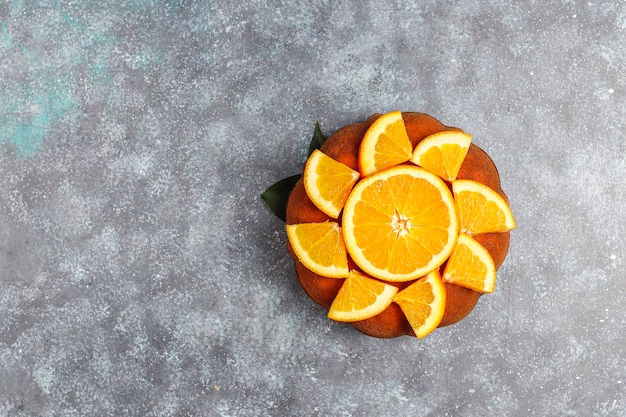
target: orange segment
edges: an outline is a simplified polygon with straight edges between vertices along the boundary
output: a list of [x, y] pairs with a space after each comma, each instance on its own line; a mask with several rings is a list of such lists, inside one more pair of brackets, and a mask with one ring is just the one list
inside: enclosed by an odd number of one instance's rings
[[320, 223], [307, 223], [287, 225], [286, 229], [289, 241], [296, 256], [305, 267], [314, 272], [325, 277], [340, 278], [346, 277], [349, 273], [347, 255], [344, 243], [342, 238], [341, 227], [337, 223], [328, 221]]
[[419, 279], [395, 295], [393, 301], [399, 305], [406, 317], [418, 338], [422, 338], [430, 333], [438, 326], [442, 319], [444, 314], [446, 303], [446, 291], [439, 272], [436, 270], [424, 277]]
[[343, 208], [350, 192], [359, 178], [360, 174], [356, 171], [341, 163], [336, 161], [318, 150], [315, 150], [309, 158], [305, 166], [303, 178], [305, 189], [307, 194], [311, 200], [318, 208], [329, 216], [336, 219]]
[[485, 185], [475, 181], [469, 180], [457, 180], [452, 183], [452, 186], [455, 202], [458, 208], [461, 232], [473, 235], [484, 233], [503, 232], [514, 229], [516, 225], [514, 218], [509, 205], [504, 198], [495, 191]]
[[452, 195], [444, 182], [437, 176], [421, 168], [408, 165], [401, 165], [378, 173], [361, 180], [354, 188], [344, 208], [342, 219], [344, 240], [349, 254], [363, 271], [374, 277], [394, 282], [411, 280], [426, 275], [444, 262], [453, 249], [458, 231], [458, 223]]
[[448, 181], [452, 181], [456, 179], [460, 168], [464, 160], [472, 140], [472, 135], [459, 131], [443, 131], [427, 137], [417, 145], [410, 160], [415, 164], [420, 166]]
[[412, 150], [412, 146], [407, 133], [401, 112], [395, 111], [384, 115], [377, 119], [369, 128], [366, 132], [360, 146], [359, 153], [359, 170], [363, 176], [368, 176], [391, 167], [408, 161], [411, 156]]
[[446, 265], [443, 276], [444, 281], [484, 293], [491, 293], [495, 290], [496, 270], [494, 262], [488, 251], [479, 243], [471, 237], [465, 234], [460, 234], [457, 241], [457, 244]]
[[328, 312], [328, 317], [337, 321], [350, 322], [368, 319], [384, 311], [391, 303], [394, 296], [397, 292], [398, 288], [394, 286], [366, 276], [356, 271], [351, 271], [336, 296]]

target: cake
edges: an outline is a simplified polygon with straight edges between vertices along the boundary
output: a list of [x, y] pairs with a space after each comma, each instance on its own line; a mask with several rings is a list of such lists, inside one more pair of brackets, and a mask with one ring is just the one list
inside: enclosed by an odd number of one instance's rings
[[[364, 182], [363, 140], [377, 120], [383, 115], [375, 114], [362, 122], [348, 125], [336, 131], [325, 140], [319, 149], [323, 154], [361, 174], [355, 183]], [[370, 317], [354, 321], [346, 320], [360, 332], [377, 338], [391, 338], [405, 335], [416, 336], [416, 330], [398, 302], [387, 302], [384, 309]], [[285, 220], [287, 225], [320, 224], [331, 222], [343, 230], [343, 215], [330, 215], [311, 199], [306, 187], [304, 174], [295, 184], [288, 197]], [[324, 276], [305, 265], [293, 248], [294, 241], [290, 238], [287, 245], [290, 254], [294, 261], [297, 277], [306, 294], [325, 309], [330, 310], [346, 278]], [[483, 184], [496, 193], [508, 204], [508, 200], [501, 188], [499, 175], [495, 165], [487, 153], [472, 142], [467, 148], [455, 180], [469, 180]], [[484, 291], [478, 291], [443, 280], [445, 306], [433, 327], [449, 326], [460, 321], [472, 311]], [[461, 132], [463, 130], [445, 125], [429, 115], [414, 112], [396, 113], [396, 117], [401, 117], [412, 151], [425, 139], [442, 132]], [[488, 252], [496, 270], [503, 263], [509, 246], [511, 224], [498, 232], [480, 233], [470, 236]], [[403, 290], [426, 274], [420, 273], [420, 277], [406, 278], [410, 275], [398, 275], [398, 279], [387, 280], [388, 274], [377, 276], [368, 273], [362, 262], [355, 262], [353, 253], [348, 246], [347, 255], [347, 268], [361, 276], [369, 277], [382, 282], [394, 292]], [[440, 276], [444, 275], [451, 249], [442, 249], [445, 261], [438, 260], [433, 272]], [[416, 172], [423, 168], [413, 166], [412, 161], [404, 161], [397, 165]], [[452, 196], [452, 181], [442, 179]], [[450, 231], [456, 227], [458, 237], [458, 226], [450, 225]]]

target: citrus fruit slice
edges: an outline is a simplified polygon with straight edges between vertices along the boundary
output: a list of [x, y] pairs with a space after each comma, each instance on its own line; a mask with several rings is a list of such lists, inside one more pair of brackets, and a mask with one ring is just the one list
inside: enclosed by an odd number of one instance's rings
[[455, 180], [467, 153], [472, 139], [472, 135], [459, 131], [443, 131], [427, 137], [418, 144], [413, 152], [410, 161], [434, 173], [447, 181], [451, 181]]
[[444, 270], [443, 277], [443, 281], [484, 293], [491, 293], [495, 290], [496, 270], [494, 262], [488, 251], [479, 243], [471, 237], [465, 234], [461, 233], [458, 238], [456, 246], [449, 259]]
[[456, 205], [458, 208], [460, 224], [460, 231], [472, 235], [484, 233], [503, 232], [514, 229], [516, 225], [514, 218], [509, 205], [504, 198], [495, 191], [487, 186], [478, 182], [471, 180], [457, 180], [451, 183]]
[[385, 114], [377, 119], [367, 130], [360, 145], [358, 159], [360, 172], [364, 176], [368, 176], [383, 170], [408, 161], [412, 153], [412, 146], [407, 133], [401, 112], [398, 111]]
[[344, 278], [349, 274], [347, 255], [342, 236], [341, 228], [338, 223], [328, 221], [320, 223], [312, 223], [292, 224], [286, 226], [287, 235], [292, 248], [299, 261], [308, 269], [320, 275], [335, 278]]
[[303, 178], [306, 192], [313, 203], [323, 212], [329, 216], [336, 219], [343, 208], [350, 192], [359, 178], [360, 174], [356, 171], [341, 163], [336, 161], [319, 150], [315, 150], [309, 158], [305, 166]]
[[345, 205], [342, 217], [342, 228], [347, 251], [359, 267], [368, 274], [374, 277], [394, 282], [416, 279], [427, 274], [443, 263], [453, 249], [458, 231], [458, 223], [452, 195], [443, 180], [422, 168], [410, 165], [400, 165], [365, 178], [356, 184]]
[[394, 296], [397, 292], [398, 288], [392, 285], [384, 283], [353, 270], [349, 274], [342, 286], [339, 290], [328, 312], [328, 317], [336, 321], [349, 322], [364, 320], [374, 316], [385, 310], [391, 303]]
[[395, 295], [393, 301], [399, 305], [418, 338], [421, 338], [432, 332], [439, 324], [443, 317], [446, 304], [446, 290], [438, 270], [435, 270], [426, 276], [419, 279]]

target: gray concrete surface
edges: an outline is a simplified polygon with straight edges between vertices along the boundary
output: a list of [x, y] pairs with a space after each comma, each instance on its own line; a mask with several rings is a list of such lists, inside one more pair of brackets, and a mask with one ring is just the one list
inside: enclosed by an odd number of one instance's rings
[[[626, 416], [625, 180], [626, 174], [626, 4], [622, 1], [363, 1], [78, 1], [28, 0], [0, 3], [0, 416]], [[316, 120], [326, 134], [375, 112], [398, 110], [425, 112], [468, 131], [497, 163], [519, 225], [512, 235], [510, 254], [499, 272], [497, 292], [483, 299], [467, 320], [422, 339], [379, 340], [365, 337], [349, 326], [333, 323], [301, 291], [285, 248], [284, 225], [265, 208], [258, 195], [274, 181], [300, 170]]]

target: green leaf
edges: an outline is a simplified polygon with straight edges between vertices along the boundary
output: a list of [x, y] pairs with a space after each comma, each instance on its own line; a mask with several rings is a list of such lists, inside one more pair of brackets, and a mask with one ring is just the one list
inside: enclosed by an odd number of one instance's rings
[[261, 196], [274, 215], [283, 221], [286, 221], [286, 207], [288, 198], [296, 183], [302, 175], [298, 174], [283, 179], [270, 186]]
[[326, 139], [326, 137], [322, 132], [318, 121], [317, 123], [316, 121], [314, 133], [309, 146], [309, 151], [308, 155], [310, 156], [313, 152], [315, 150], [320, 148]]
[[[301, 175], [299, 174], [282, 179], [271, 186], [261, 195], [261, 196], [274, 215], [276, 215], [281, 220], [286, 221], [286, 207], [288, 198], [296, 183], [300, 179]], [[316, 121], [314, 133], [309, 146], [309, 157], [315, 149], [319, 149], [326, 140], [326, 136], [322, 132], [318, 121], [317, 123]]]

